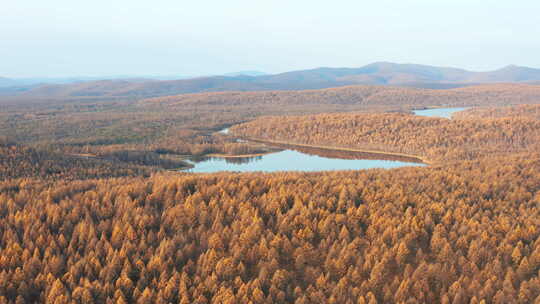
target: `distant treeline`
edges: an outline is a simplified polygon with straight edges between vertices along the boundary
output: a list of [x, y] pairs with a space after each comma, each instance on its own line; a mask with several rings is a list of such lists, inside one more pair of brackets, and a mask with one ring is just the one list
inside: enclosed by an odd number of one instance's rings
[[226, 105], [231, 107], [248, 106], [282, 105], [286, 107], [292, 107], [300, 105], [317, 107], [319, 105], [363, 106], [369, 108], [395, 107], [415, 108], [426, 106], [475, 106], [482, 105], [487, 106], [515, 104], [533, 104], [540, 103], [540, 86], [536, 85], [516, 84], [492, 84], [442, 90], [436, 90], [378, 86], [352, 86], [315, 90], [291, 91], [239, 92], [225, 92], [190, 94], [152, 98], [142, 102], [160, 104], [166, 106], [180, 107], [197, 105], [203, 107]]

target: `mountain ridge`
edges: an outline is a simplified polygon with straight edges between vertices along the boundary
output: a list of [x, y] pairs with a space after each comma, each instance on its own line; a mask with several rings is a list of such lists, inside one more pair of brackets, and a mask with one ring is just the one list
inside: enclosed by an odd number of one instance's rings
[[460, 87], [478, 84], [493, 83], [540, 83], [540, 69], [513, 65], [509, 65], [496, 70], [484, 72], [475, 72], [453, 67], [441, 67], [417, 64], [403, 64], [380, 61], [356, 68], [348, 68], [320, 67], [312, 69], [293, 71], [276, 74], [254, 75], [247, 75], [241, 72], [218, 76], [206, 76], [194, 78], [170, 80], [140, 79], [121, 79], [90, 81], [68, 84], [47, 84], [18, 91], [18, 95], [29, 96], [91, 96], [114, 97], [119, 96], [142, 97], [162, 96], [204, 92], [229, 91], [293, 90], [319, 89], [352, 85], [384, 85], [425, 88], [441, 88]]
[[0, 76], [0, 87], [7, 86], [14, 84], [15, 84], [16, 81], [10, 78]]

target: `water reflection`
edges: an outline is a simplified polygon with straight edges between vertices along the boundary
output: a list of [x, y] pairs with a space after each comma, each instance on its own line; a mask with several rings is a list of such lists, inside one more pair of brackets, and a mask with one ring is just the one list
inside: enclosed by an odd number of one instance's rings
[[[194, 167], [186, 171], [197, 173], [207, 173], [223, 171], [251, 172], [258, 171], [266, 172], [283, 171], [317, 171], [340, 170], [355, 170], [375, 168], [394, 168], [406, 166], [426, 166], [420, 159], [414, 157], [364, 152], [336, 150], [275, 144], [270, 145], [284, 150], [264, 155], [244, 157], [212, 157], [204, 156], [192, 158], [191, 163]], [[416, 115], [450, 117], [451, 113], [467, 108], [441, 108], [415, 111]], [[223, 134], [229, 134], [229, 127], [217, 132]], [[235, 142], [248, 142], [239, 138], [235, 138]]]
[[[425, 166], [425, 164], [410, 161], [400, 161], [393, 159], [385, 159], [377, 158], [373, 155], [368, 155], [371, 159], [363, 158], [359, 160], [360, 155], [352, 155], [345, 151], [345, 154], [341, 154], [344, 158], [333, 158], [328, 156], [329, 153], [321, 153], [313, 150], [309, 152], [303, 149], [303, 152], [292, 150], [286, 150], [261, 156], [240, 158], [224, 158], [214, 157], [200, 158], [198, 162], [191, 163], [194, 167], [186, 171], [197, 173], [207, 173], [223, 171], [252, 172], [297, 171], [317, 171], [340, 170], [355, 170], [375, 168], [394, 168], [406, 166]], [[331, 155], [334, 157], [338, 155]]]
[[262, 160], [263, 156], [264, 155], [257, 155], [257, 156], [235, 157], [205, 157], [207, 156], [193, 158], [192, 160], [197, 163], [200, 162], [216, 161], [220, 161], [222, 160], [226, 162], [224, 163], [235, 164], [244, 164], [257, 161]]
[[416, 115], [428, 117], [439, 117], [444, 118], [451, 119], [452, 114], [456, 112], [463, 111], [469, 109], [469, 107], [456, 107], [454, 108], [437, 108], [431, 109], [415, 110], [412, 112]]
[[422, 163], [422, 160], [415, 157], [378, 153], [363, 152], [325, 149], [310, 147], [296, 147], [292, 148], [289, 146], [276, 144], [271, 146], [280, 147], [284, 149], [288, 148], [308, 155], [320, 156], [320, 157], [340, 159], [348, 159], [352, 160], [356, 159], [371, 160], [379, 160], [398, 161], [403, 162]]

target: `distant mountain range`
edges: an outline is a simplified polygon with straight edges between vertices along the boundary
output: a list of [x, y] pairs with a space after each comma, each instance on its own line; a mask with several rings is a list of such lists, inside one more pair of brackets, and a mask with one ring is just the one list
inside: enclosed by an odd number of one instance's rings
[[[462, 69], [412, 64], [399, 64], [387, 62], [378, 62], [358, 68], [320, 68], [269, 75], [255, 71], [247, 71], [218, 76], [213, 76], [185, 79], [167, 80], [145, 79], [126, 79], [87, 81], [63, 84], [30, 85], [16, 90], [12, 94], [31, 96], [126, 96], [141, 97], [162, 96], [189, 93], [226, 91], [294, 90], [318, 89], [351, 85], [384, 85], [426, 88], [446, 88], [461, 87], [475, 84], [496, 83], [540, 83], [540, 69], [529, 68], [512, 65], [494, 71], [484, 72], [473, 72]], [[10, 79], [0, 79], [0, 86], [9, 83]], [[6, 94], [5, 87], [0, 92]]]
[[[75, 77], [53, 78], [19, 78], [15, 79], [3, 77], [0, 77], [0, 88], [4, 87], [23, 86], [33, 86], [57, 84], [68, 84], [86, 82], [108, 80], [126, 80], [135, 81], [166, 80], [180, 80], [198, 78], [202, 77], [192, 77], [176, 75], [165, 75], [159, 76], [147, 75], [143, 76], [125, 75], [115, 75], [117, 76], [97, 77]], [[225, 76], [229, 77], [250, 76], [260, 76], [267, 75], [266, 73], [258, 71], [241, 71], [219, 75], [204, 76], [207, 77]]]
[[16, 85], [16, 81], [15, 80], [3, 77], [0, 77], [0, 87]]
[[228, 73], [221, 75], [224, 76], [232, 77], [245, 76], [255, 76], [253, 77], [260, 76], [264, 76], [269, 74], [263, 72], [257, 71], [241, 71], [239, 72]]

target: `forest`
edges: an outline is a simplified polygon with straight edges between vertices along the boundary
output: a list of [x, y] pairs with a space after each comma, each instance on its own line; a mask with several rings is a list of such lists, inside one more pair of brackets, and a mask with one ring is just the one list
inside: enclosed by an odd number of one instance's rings
[[277, 116], [263, 117], [246, 123], [233, 126], [231, 132], [242, 137], [261, 140], [280, 141], [284, 143], [316, 145], [322, 146], [365, 149], [374, 151], [402, 153], [417, 156], [430, 162], [466, 160], [495, 155], [502, 155], [510, 153], [527, 153], [540, 151], [540, 120], [527, 117], [518, 117], [456, 119], [452, 120], [441, 118], [422, 117], [408, 114], [324, 114], [301, 116]]
[[[349, 112], [400, 112], [407, 113], [411, 110], [432, 106], [486, 106], [528, 104], [534, 105], [539, 102], [540, 86], [525, 84], [490, 84], [451, 89], [435, 90], [377, 86], [354, 86], [315, 90], [293, 91], [225, 92], [189, 94], [145, 99], [122, 97], [109, 98], [80, 96], [68, 98], [34, 97], [19, 96], [0, 99], [0, 134], [19, 144], [40, 149], [53, 150], [61, 154], [90, 155], [101, 158], [117, 153], [142, 156], [135, 163], [149, 163], [145, 159], [156, 158], [160, 155], [250, 154], [260, 152], [258, 148], [235, 141], [233, 137], [215, 133], [220, 129], [268, 115], [298, 115]], [[135, 161], [134, 156], [129, 159]]]
[[4, 139], [0, 138], [0, 180], [16, 178], [40, 178], [51, 179], [72, 180], [92, 178], [117, 177], [122, 176], [149, 176], [151, 171], [146, 167], [108, 161], [101, 159], [73, 156], [61, 154], [43, 149], [37, 149], [17, 144]]
[[[539, 300], [540, 242], [539, 238], [540, 158], [506, 157], [478, 162], [467, 162], [445, 167], [311, 173], [183, 175], [156, 175], [150, 178], [129, 178], [47, 183], [29, 178], [0, 182], [1, 200], [0, 302], [91, 303], [532, 303]], [[506, 164], [494, 167], [493, 162]]]
[[[225, 105], [235, 108], [250, 105], [254, 106], [277, 105], [288, 107], [304, 105], [310, 105], [313, 110], [320, 105], [332, 106], [339, 105], [346, 110], [348, 106], [363, 106], [355, 109], [363, 109], [367, 108], [376, 109], [416, 108], [424, 106], [488, 106], [526, 104], [539, 104], [540, 85], [524, 84], [487, 84], [460, 88], [436, 90], [381, 86], [349, 86], [316, 90], [292, 91], [235, 92], [222, 92], [189, 94], [151, 98], [142, 101], [143, 104], [164, 104], [176, 106], [190, 106], [196, 104], [200, 106]], [[274, 107], [273, 112], [281, 110]], [[305, 109], [306, 112], [312, 109]]]
[[[539, 108], [540, 85], [480, 85], [443, 91], [366, 86], [359, 86], [320, 90], [204, 93], [146, 99], [82, 97], [52, 100], [36, 98], [0, 99], [0, 303], [466, 303], [540, 303], [540, 125]], [[429, 166], [355, 171], [191, 174], [177, 170], [188, 166], [183, 157], [219, 154], [246, 154], [266, 151], [263, 145], [237, 141], [240, 137], [338, 148], [333, 154], [346, 158], [352, 154], [339, 147], [401, 153], [425, 159]], [[452, 119], [420, 117], [410, 114], [413, 109], [451, 105], [475, 107], [455, 114]], [[230, 126], [229, 135], [217, 132]]]
[[465, 111], [461, 111], [454, 114], [454, 117], [460, 119], [471, 118], [469, 119], [484, 118], [491, 118], [512, 117], [516, 117], [529, 118], [533, 119], [540, 120], [540, 105], [528, 105], [525, 104], [521, 105], [510, 106], [500, 107], [485, 107], [475, 108], [469, 109]]

